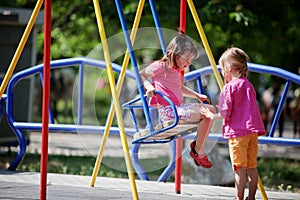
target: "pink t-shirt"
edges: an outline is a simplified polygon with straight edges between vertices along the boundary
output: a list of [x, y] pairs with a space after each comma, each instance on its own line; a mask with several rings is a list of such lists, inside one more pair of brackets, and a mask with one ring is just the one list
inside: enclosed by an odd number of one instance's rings
[[258, 135], [263, 135], [266, 133], [265, 129], [256, 100], [256, 93], [253, 86], [247, 78], [240, 78], [231, 81], [224, 86], [221, 92], [218, 107], [220, 113], [224, 119], [223, 132], [223, 138], [233, 138], [243, 136], [254, 133], [258, 133]]
[[[164, 62], [160, 61], [156, 61], [154, 62], [148, 66], [153, 72], [154, 73], [154, 77], [152, 77], [152, 83], [156, 90], [161, 92], [169, 98], [176, 105], [181, 105], [183, 102], [183, 98], [181, 84], [180, 75], [179, 71], [173, 68], [167, 68], [167, 67]], [[156, 96], [150, 99], [150, 105], [155, 106], [160, 105], [164, 106], [168, 106], [169, 104], [168, 102], [163, 99], [160, 95], [156, 95]]]

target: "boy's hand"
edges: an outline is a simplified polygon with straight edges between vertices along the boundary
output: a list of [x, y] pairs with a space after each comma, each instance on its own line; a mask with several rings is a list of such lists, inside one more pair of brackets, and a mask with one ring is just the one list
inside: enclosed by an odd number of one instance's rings
[[213, 120], [219, 118], [219, 115], [217, 114], [212, 113], [207, 107], [203, 106], [201, 106], [200, 109], [200, 113], [204, 115], [208, 118]]

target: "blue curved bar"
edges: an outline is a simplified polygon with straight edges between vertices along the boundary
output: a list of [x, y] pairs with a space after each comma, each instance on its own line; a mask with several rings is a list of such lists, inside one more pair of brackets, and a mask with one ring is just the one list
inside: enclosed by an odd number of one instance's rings
[[135, 171], [141, 180], [148, 180], [146, 181], [150, 180], [147, 174], [144, 170], [141, 164], [140, 163], [138, 156], [139, 149], [141, 144], [135, 143], [137, 144], [133, 144], [131, 150], [132, 154], [131, 155], [132, 163]]
[[161, 129], [152, 131], [150, 129], [150, 133], [147, 135], [139, 138], [132, 141], [133, 145], [135, 143], [161, 143], [170, 142], [170, 140], [169, 139], [165, 140], [154, 140], [156, 141], [150, 140], [151, 141], [147, 140], [148, 141], [144, 140], [152, 136], [153, 136], [170, 129], [175, 127], [178, 123], [179, 119], [176, 107], [172, 101], [160, 92], [158, 91], [154, 92], [159, 95], [163, 98], [169, 103], [172, 108], [173, 109], [175, 118], [174, 119], [174, 123], [173, 123], [170, 125]]
[[[288, 80], [300, 85], [300, 79], [299, 75], [295, 74], [277, 67], [264, 65], [260, 64], [250, 63], [248, 63], [248, 68], [250, 72], [253, 72], [262, 74], [266, 74], [275, 76], [279, 77], [288, 81]], [[197, 79], [197, 77], [200, 77], [208, 75], [213, 74], [213, 70], [211, 66], [206, 66], [199, 69], [189, 72], [185, 74], [185, 81], [188, 81]], [[220, 68], [218, 64], [218, 69], [220, 72]]]
[[[14, 115], [13, 109], [14, 99], [14, 89], [17, 83], [21, 80], [38, 73], [43, 77], [43, 64], [41, 64], [36, 66], [23, 70], [13, 75], [8, 84], [7, 88], [6, 95], [1, 98], [2, 103], [6, 98], [6, 110], [7, 120], [10, 126], [15, 134], [17, 138], [19, 143], [19, 147], [17, 155], [10, 165], [9, 170], [15, 170], [24, 157], [26, 152], [26, 140], [21, 130], [41, 130], [41, 123], [20, 122], [16, 122]], [[51, 61], [50, 65], [50, 69], [79, 66], [82, 68], [87, 65], [92, 67], [105, 69], [106, 65], [104, 61], [96, 60], [83, 57], [78, 58], [73, 58]], [[97, 126], [83, 126], [63, 124], [53, 124], [54, 120], [50, 120], [53, 122], [49, 126], [49, 130], [55, 132], [75, 132], [82, 131], [94, 133], [102, 133], [105, 127]], [[82, 95], [83, 73], [80, 73], [79, 90], [79, 102], [81, 102]], [[120, 73], [121, 69], [120, 65], [112, 63], [112, 69], [116, 72]], [[129, 71], [126, 72], [126, 77], [130, 78], [135, 79], [135, 76]], [[132, 135], [136, 131], [133, 129], [126, 129], [128, 135]], [[119, 133], [118, 129], [112, 127], [111, 130], [112, 133]], [[78, 103], [78, 113], [82, 114], [81, 109], [81, 103]], [[81, 119], [82, 115], [81, 114], [78, 118], [79, 125], [81, 125]], [[51, 113], [51, 109], [49, 112]]]

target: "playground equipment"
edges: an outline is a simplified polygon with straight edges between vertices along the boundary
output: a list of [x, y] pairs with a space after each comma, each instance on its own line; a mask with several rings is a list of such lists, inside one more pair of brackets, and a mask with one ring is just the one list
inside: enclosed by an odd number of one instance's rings
[[[22, 160], [26, 152], [26, 141], [23, 136], [23, 131], [42, 131], [42, 123], [38, 123], [15, 121], [13, 111], [13, 105], [15, 101], [14, 96], [14, 89], [17, 84], [27, 77], [38, 73], [42, 74], [43, 64], [26, 69], [14, 75], [9, 82], [7, 89], [7, 94], [0, 99], [5, 102], [7, 107], [6, 112], [7, 116], [9, 116], [8, 120], [20, 141], [20, 149], [16, 158], [10, 165], [9, 170], [15, 170], [18, 165]], [[86, 133], [103, 134], [106, 128], [102, 126], [97, 126], [85, 125], [81, 123], [82, 97], [82, 75], [80, 75], [79, 80], [81, 80], [78, 87], [78, 115], [77, 124], [54, 124], [53, 115], [50, 114], [50, 118], [49, 131], [52, 132]], [[291, 73], [276, 67], [267, 66], [249, 63], [249, 69], [251, 73], [256, 73], [267, 74], [283, 78], [288, 84], [293, 83], [300, 85], [300, 76]], [[52, 61], [50, 65], [51, 69], [55, 69], [65, 67], [78, 67], [81, 72], [85, 65], [91, 66], [97, 68], [106, 68], [105, 62], [101, 61], [84, 58], [73, 58], [68, 59]], [[293, 146], [300, 146], [300, 140], [298, 139], [273, 137], [275, 129], [271, 129], [268, 136], [259, 137], [259, 143], [262, 144], [282, 145]], [[176, 152], [175, 137], [170, 141], [171, 155], [172, 155], [168, 166], [160, 176], [157, 181], [166, 181], [173, 172], [175, 168], [176, 156]], [[143, 169], [139, 162], [138, 156], [139, 154], [139, 149], [142, 144], [135, 144], [131, 150], [132, 154], [132, 164], [141, 180], [150, 180], [147, 174]], [[185, 82], [196, 80], [200, 83], [203, 78], [208, 75], [214, 73], [210, 65], [194, 71], [190, 72], [185, 75]], [[221, 133], [210, 133], [208, 140], [217, 140], [220, 142], [226, 142], [226, 140], [222, 139]], [[129, 136], [133, 136], [137, 131], [133, 128], [125, 128], [126, 134]], [[113, 70], [119, 74], [121, 70], [121, 66], [112, 63]], [[110, 127], [110, 134], [119, 134], [119, 130], [118, 127]], [[135, 79], [134, 74], [130, 71], [126, 71], [125, 76], [131, 79]], [[192, 133], [181, 138], [183, 139], [193, 139], [196, 135]], [[281, 101], [285, 100], [288, 88], [285, 88]], [[276, 113], [280, 113], [282, 107], [278, 107]], [[271, 123], [276, 125], [275, 120]], [[201, 85], [197, 86], [201, 89]]]
[[[138, 122], [134, 115], [134, 109], [143, 109], [147, 123], [147, 134], [133, 140], [132, 156], [132, 163], [140, 178], [144, 180], [149, 180], [138, 160], [138, 153], [140, 145], [149, 143], [166, 142], [170, 142], [171, 149], [172, 153], [171, 160], [168, 166], [157, 181], [166, 181], [170, 174], [174, 171], [177, 159], [176, 152], [178, 149], [174, 142], [176, 138], [189, 139], [194, 138], [193, 129], [188, 129], [184, 133], [180, 127], [180, 132], [173, 135], [164, 135], [163, 137], [153, 138], [153, 136], [159, 136], [166, 131], [180, 126], [177, 120], [165, 127], [161, 126], [156, 129], [151, 122], [150, 108], [147, 103], [146, 99], [138, 72], [137, 64], [132, 47], [140, 18], [144, 1], [140, 1], [131, 37], [128, 34], [124, 16], [120, 2], [116, 0], [116, 3], [128, 50], [125, 55], [122, 67], [116, 64], [111, 63], [103, 24], [98, 0], [94, 1], [94, 5], [100, 34], [105, 54], [105, 62], [101, 61], [84, 58], [79, 58], [60, 60], [50, 62], [50, 57], [47, 57], [48, 63], [30, 68], [16, 74], [12, 77], [8, 75], [6, 80], [2, 86], [0, 91], [4, 91], [3, 86], [7, 85], [7, 93], [1, 96], [1, 102], [6, 103], [6, 112], [10, 125], [15, 132], [19, 140], [20, 144], [18, 154], [14, 161], [11, 164], [9, 170], [15, 170], [24, 157], [26, 150], [26, 141], [24, 145], [24, 139], [22, 131], [46, 131], [46, 136], [48, 131], [55, 132], [82, 132], [103, 134], [103, 138], [93, 173], [90, 185], [94, 186], [95, 181], [101, 161], [107, 137], [109, 133], [121, 134], [122, 144], [124, 150], [128, 173], [131, 180], [132, 191], [134, 199], [138, 198], [134, 180], [132, 176], [133, 172], [125, 136], [127, 135], [132, 136], [138, 132], [142, 132], [138, 126], [133, 129], [128, 129], [124, 127], [120, 114], [118, 98], [124, 77], [132, 78], [138, 82], [140, 97], [123, 105], [131, 111], [134, 123]], [[79, 115], [77, 124], [55, 124], [53, 119], [50, 114], [50, 122], [48, 125], [48, 119], [41, 123], [23, 122], [15, 121], [12, 110], [14, 99], [14, 87], [20, 80], [39, 72], [47, 92], [48, 91], [46, 83], [49, 81], [49, 71], [44, 71], [61, 67], [79, 67], [79, 72], [83, 73], [83, 69], [85, 65], [107, 69], [109, 76], [109, 82], [111, 87], [114, 100], [105, 127], [95, 126], [88, 126], [81, 123], [80, 118], [82, 111], [82, 106], [78, 102], [78, 115]], [[278, 68], [249, 63], [249, 68], [250, 72], [268, 74], [277, 76], [286, 80], [286, 84], [282, 95], [281, 100], [276, 112], [276, 116], [272, 124], [272, 127], [268, 136], [259, 137], [259, 143], [268, 144], [298, 146], [300, 145], [300, 139], [274, 138], [273, 136], [276, 124], [289, 88], [291, 83], [300, 84], [300, 76], [299, 76]], [[211, 74], [219, 74], [218, 69], [211, 57], [211, 65], [185, 74], [185, 81], [192, 81], [196, 80], [199, 93], [203, 93], [203, 89], [201, 83], [201, 79], [205, 76]], [[164, 52], [165, 46], [154, 3], [153, 1], [149, 1], [155, 21], [163, 52]], [[199, 19], [193, 5], [192, 1], [188, 1], [190, 7], [197, 24], [202, 40], [206, 40]], [[215, 139], [221, 142], [225, 142], [220, 133], [211, 133], [208, 139]], [[119, 127], [111, 127], [113, 117], [116, 110]], [[82, 78], [81, 76], [78, 88], [78, 101], [81, 102], [82, 86]], [[112, 71], [116, 71], [120, 74], [117, 86], [115, 86], [114, 79], [112, 75]], [[133, 66], [134, 72], [127, 71], [127, 65], [129, 61], [129, 54]], [[48, 117], [48, 113], [50, 109], [46, 107], [43, 110], [43, 119]], [[259, 182], [259, 188], [265, 200], [266, 198], [261, 182]], [[49, 99], [48, 95], [43, 102], [48, 105]], [[141, 100], [143, 105], [131, 105]], [[206, 42], [206, 50], [210, 52], [207, 40]], [[220, 87], [222, 86], [221, 80], [217, 79]], [[176, 192], [180, 192], [180, 188], [176, 188]], [[47, 138], [42, 142], [47, 144]], [[49, 43], [46, 49], [50, 49]], [[49, 15], [49, 11], [44, 13]], [[50, 31], [47, 27], [48, 35]], [[45, 52], [48, 56], [50, 52]], [[46, 17], [49, 21], [49, 16]], [[0, 106], [0, 112], [2, 107]]]

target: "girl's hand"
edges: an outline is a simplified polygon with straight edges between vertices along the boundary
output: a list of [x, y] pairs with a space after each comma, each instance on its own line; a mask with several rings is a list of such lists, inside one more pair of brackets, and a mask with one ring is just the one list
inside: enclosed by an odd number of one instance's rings
[[155, 95], [155, 89], [149, 89], [151, 90], [146, 90], [146, 96], [149, 97], [154, 97]]
[[203, 103], [208, 102], [206, 103], [210, 104], [210, 100], [206, 95], [197, 93], [196, 96], [196, 97], [199, 101]]

